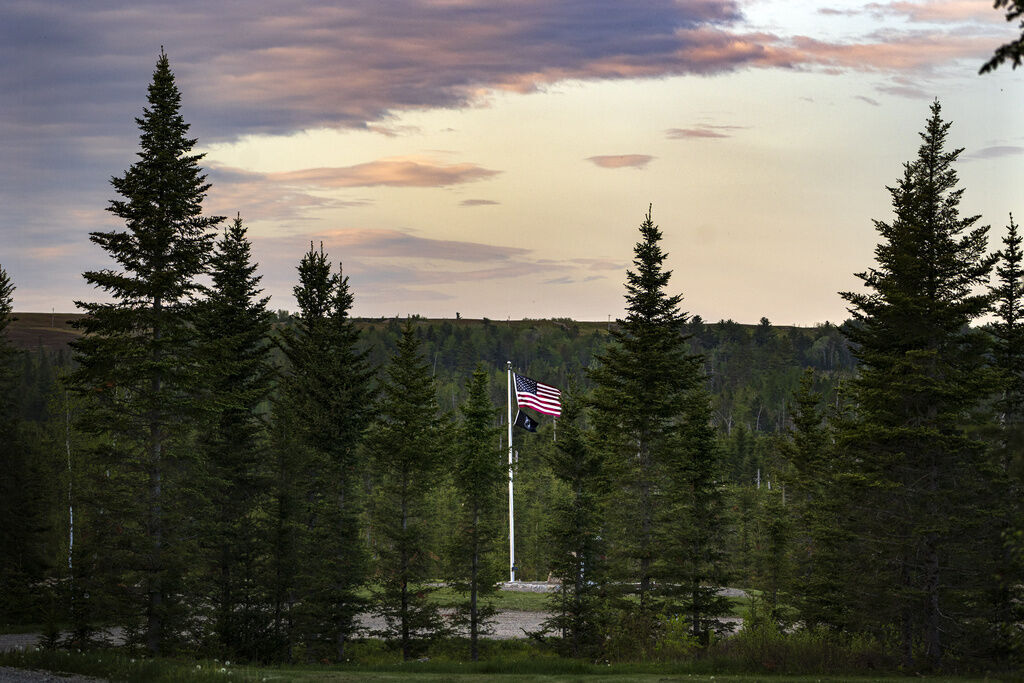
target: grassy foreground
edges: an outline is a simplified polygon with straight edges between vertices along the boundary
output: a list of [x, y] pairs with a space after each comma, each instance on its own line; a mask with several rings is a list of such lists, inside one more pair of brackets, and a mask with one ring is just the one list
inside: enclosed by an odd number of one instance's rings
[[[656, 681], [679, 680], [713, 683], [746, 682], [769, 680], [783, 680], [793, 683], [828, 681], [882, 681], [905, 682], [909, 678], [896, 676], [834, 676], [812, 675], [799, 676], [758, 673], [743, 674], [713, 673], [706, 671], [707, 663], [693, 662], [686, 664], [641, 664], [635, 663], [604, 665], [543, 656], [507, 657], [474, 663], [449, 661], [329, 666], [241, 666], [214, 660], [157, 659], [137, 658], [111, 651], [86, 653], [32, 650], [25, 652], [0, 653], [0, 665], [66, 674], [77, 674], [117, 681], [141, 682], [218, 681], [258, 682], [279, 681], [467, 681], [496, 679], [509, 682], [598, 680], [603, 681]], [[989, 681], [1000, 679], [936, 677], [927, 680], [942, 681]]]

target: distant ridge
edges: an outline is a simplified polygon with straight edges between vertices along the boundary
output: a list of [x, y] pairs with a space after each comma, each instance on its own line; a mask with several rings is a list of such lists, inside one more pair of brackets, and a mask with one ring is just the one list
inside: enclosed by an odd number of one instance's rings
[[71, 326], [72, 322], [82, 318], [84, 314], [74, 313], [26, 313], [14, 312], [14, 319], [7, 328], [7, 336], [15, 346], [30, 350], [41, 348], [51, 351], [66, 349], [69, 342], [81, 334]]
[[[7, 335], [15, 346], [28, 350], [43, 349], [54, 351], [66, 349], [70, 341], [81, 335], [71, 324], [85, 316], [80, 313], [59, 313], [15, 312], [13, 321], [7, 329]], [[480, 318], [433, 318], [411, 317], [415, 325], [442, 325], [446, 323], [455, 327], [470, 328], [486, 325], [507, 326], [519, 329], [529, 328], [558, 327], [565, 329], [574, 325], [578, 332], [588, 334], [595, 332], [604, 333], [614, 324], [607, 321], [577, 321], [567, 318], [539, 319], [519, 319], [515, 320]], [[396, 320], [404, 323], [405, 317], [378, 317], [355, 318], [358, 327], [378, 326]], [[783, 325], [773, 325], [775, 330], [787, 330], [793, 326]], [[739, 324], [743, 329], [752, 330], [756, 325]], [[704, 320], [706, 325], [715, 325], [711, 321]]]

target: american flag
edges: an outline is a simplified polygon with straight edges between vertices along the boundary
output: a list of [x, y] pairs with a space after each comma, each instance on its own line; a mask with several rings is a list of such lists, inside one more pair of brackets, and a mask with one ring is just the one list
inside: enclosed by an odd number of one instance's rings
[[558, 417], [561, 413], [560, 391], [556, 388], [519, 375], [515, 373], [515, 382], [517, 402], [520, 408], [525, 407], [533, 408], [541, 413]]

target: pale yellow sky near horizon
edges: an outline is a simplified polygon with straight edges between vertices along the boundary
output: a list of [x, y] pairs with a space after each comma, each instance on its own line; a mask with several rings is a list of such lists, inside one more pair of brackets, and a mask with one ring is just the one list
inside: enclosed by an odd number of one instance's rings
[[[684, 309], [707, 319], [808, 325], [847, 317], [839, 291], [860, 286], [853, 274], [871, 267], [877, 236], [871, 220], [891, 218], [889, 186], [915, 154], [931, 101], [938, 98], [952, 127], [948, 146], [966, 148], [959, 164], [964, 214], [980, 214], [997, 250], [1011, 211], [1024, 215], [1023, 69], [976, 73], [996, 45], [1017, 35], [987, 0], [637, 0], [628, 12], [611, 0], [491, 3], [401, 0], [406, 17], [360, 2], [338, 11], [298, 1], [287, 14], [267, 4], [246, 13], [200, 3], [173, 18], [141, 11], [106, 23], [66, 2], [58, 13], [33, 2], [12, 10], [7, 36], [10, 114], [0, 102], [0, 204], [0, 262], [14, 278], [16, 311], [73, 311], [73, 300], [103, 300], [79, 273], [113, 264], [86, 236], [93, 230], [123, 229], [104, 209], [114, 194], [107, 180], [131, 163], [152, 55], [152, 36], [166, 45], [182, 96], [182, 111], [198, 140], [212, 184], [206, 212], [244, 217], [271, 307], [294, 310], [295, 267], [311, 242], [320, 242], [351, 279], [356, 315], [605, 319], [623, 314], [623, 281], [647, 206], [663, 232], [674, 292], [684, 294]], [[82, 35], [73, 59], [61, 59], [31, 30]]]

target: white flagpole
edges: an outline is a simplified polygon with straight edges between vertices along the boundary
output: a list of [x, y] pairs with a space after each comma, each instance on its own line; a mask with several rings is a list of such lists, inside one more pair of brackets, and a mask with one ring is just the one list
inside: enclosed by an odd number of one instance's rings
[[509, 475], [508, 493], [509, 509], [509, 560], [510, 582], [515, 582], [515, 550], [513, 494], [514, 490], [513, 476], [512, 417], [512, 362], [507, 360], [508, 384], [508, 453]]

